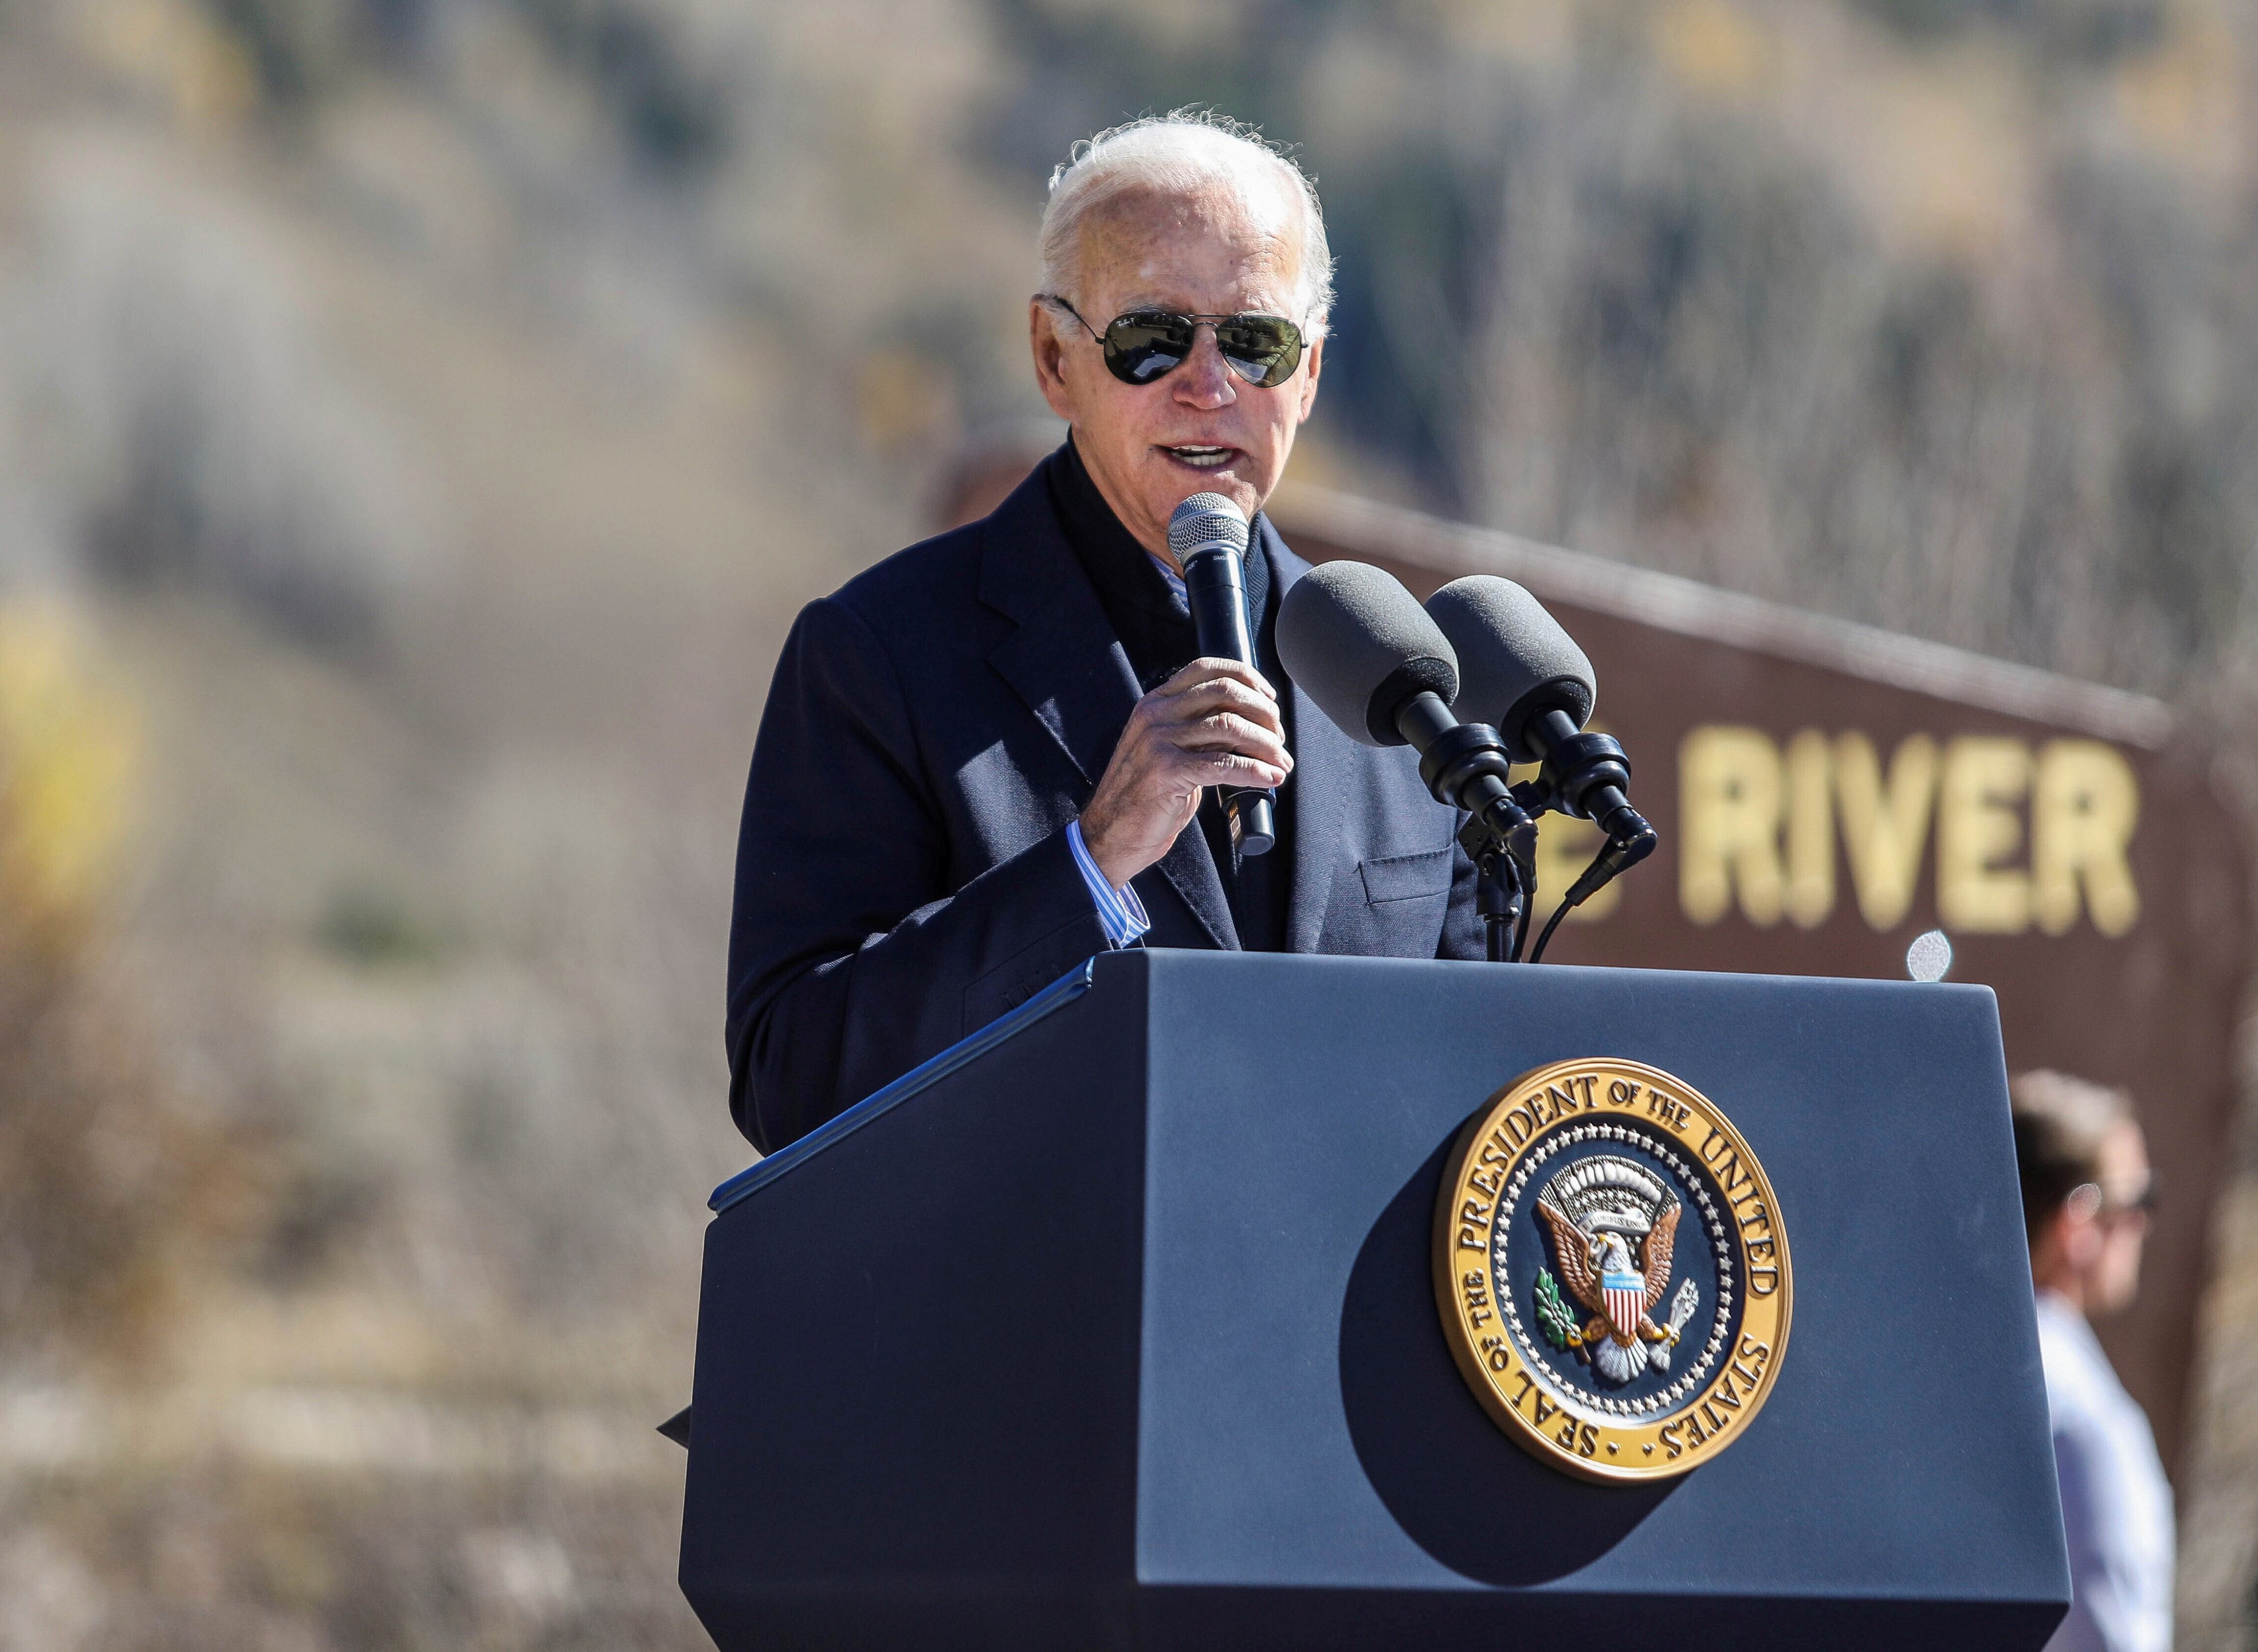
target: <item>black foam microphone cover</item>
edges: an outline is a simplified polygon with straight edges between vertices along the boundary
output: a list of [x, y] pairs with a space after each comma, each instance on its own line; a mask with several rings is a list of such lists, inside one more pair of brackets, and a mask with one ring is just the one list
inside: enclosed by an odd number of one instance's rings
[[1530, 724], [1545, 711], [1562, 710], [1580, 730], [1590, 719], [1596, 699], [1595, 676], [1587, 656], [1531, 593], [1510, 580], [1477, 574], [1443, 585], [1427, 600], [1426, 610], [1456, 652], [1460, 685], [1454, 708], [1461, 720], [1490, 724], [1500, 731], [1514, 762], [1534, 762], [1543, 758], [1525, 737]]
[[1275, 633], [1280, 660], [1290, 676], [1341, 730], [1362, 743], [1383, 747], [1409, 743], [1394, 721], [1398, 708], [1417, 692], [1433, 691], [1446, 704], [1459, 696], [1458, 663], [1444, 634], [1399, 581], [1379, 567], [1338, 560], [1315, 567], [1285, 592]]

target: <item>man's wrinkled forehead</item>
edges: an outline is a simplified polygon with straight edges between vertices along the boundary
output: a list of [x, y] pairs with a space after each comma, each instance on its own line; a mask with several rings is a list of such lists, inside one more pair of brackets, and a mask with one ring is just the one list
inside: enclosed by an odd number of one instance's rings
[[1217, 180], [1186, 191], [1134, 186], [1093, 207], [1080, 226], [1076, 251], [1081, 285], [1093, 300], [1101, 294], [1124, 302], [1172, 301], [1187, 282], [1204, 286], [1225, 280], [1275, 290], [1276, 302], [1291, 296], [1300, 274], [1302, 248], [1299, 203], [1275, 191], [1235, 180]]

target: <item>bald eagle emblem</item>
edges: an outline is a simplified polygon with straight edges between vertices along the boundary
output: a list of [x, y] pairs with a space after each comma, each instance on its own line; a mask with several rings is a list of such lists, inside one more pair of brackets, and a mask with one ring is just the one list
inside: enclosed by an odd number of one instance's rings
[[1655, 1172], [1626, 1157], [1601, 1155], [1580, 1159], [1558, 1173], [1542, 1189], [1536, 1209], [1549, 1235], [1560, 1280], [1587, 1316], [1581, 1322], [1565, 1303], [1552, 1273], [1540, 1269], [1536, 1286], [1537, 1319], [1549, 1342], [1589, 1362], [1599, 1379], [1614, 1385], [1626, 1384], [1650, 1368], [1667, 1372], [1680, 1333], [1698, 1307], [1700, 1294], [1692, 1279], [1681, 1282], [1665, 1324], [1652, 1317], [1669, 1287], [1680, 1203], [1676, 1195]]

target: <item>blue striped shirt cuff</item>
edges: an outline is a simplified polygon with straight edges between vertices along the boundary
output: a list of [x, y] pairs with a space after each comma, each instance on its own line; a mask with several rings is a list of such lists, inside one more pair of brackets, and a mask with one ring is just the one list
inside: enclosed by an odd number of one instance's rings
[[1118, 948], [1135, 944], [1150, 929], [1150, 921], [1133, 886], [1117, 889], [1109, 884], [1088, 850], [1077, 819], [1066, 827], [1070, 851], [1090, 893], [1103, 926], [1111, 945]]

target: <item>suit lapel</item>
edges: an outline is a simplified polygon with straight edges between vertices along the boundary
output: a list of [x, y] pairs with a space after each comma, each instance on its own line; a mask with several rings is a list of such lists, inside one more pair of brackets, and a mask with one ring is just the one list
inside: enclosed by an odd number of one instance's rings
[[[1298, 684], [1289, 684], [1288, 693], [1296, 766], [1290, 782], [1294, 848], [1285, 948], [1291, 953], [1310, 954], [1318, 952], [1333, 880], [1342, 857], [1350, 799], [1350, 781], [1360, 748], [1333, 723]], [[1260, 521], [1271, 564], [1275, 606], [1310, 565], [1287, 549], [1265, 515]]]
[[[1188, 907], [1219, 949], [1233, 951], [1242, 949], [1220, 877], [1200, 823], [1196, 818], [1179, 835], [1156, 869]], [[1150, 882], [1149, 872], [1140, 882]]]
[[1318, 953], [1333, 880], [1341, 861], [1350, 799], [1350, 780], [1358, 748], [1296, 684], [1289, 689], [1296, 766], [1291, 779], [1295, 828], [1286, 950], [1302, 954]]
[[[1052, 736], [1083, 780], [1076, 804], [1086, 803], [1140, 696], [1136, 678], [1095, 592], [1064, 535], [1048, 492], [1047, 464], [1039, 466], [988, 520], [983, 549], [981, 600], [1017, 622], [1015, 629], [989, 655], [991, 663]], [[1173, 890], [1216, 947], [1237, 951], [1239, 941], [1220, 878], [1196, 822], [1185, 829], [1156, 869], [1136, 880], [1140, 896], [1149, 905], [1162, 887]]]
[[1083, 798], [1100, 776], [1139, 695], [1125, 652], [1112, 638], [1095, 596], [1075, 567], [1069, 565], [1082, 590], [1080, 604], [1068, 593], [1051, 609], [1029, 614], [990, 656], [991, 663], [1053, 738], [1083, 781]]

